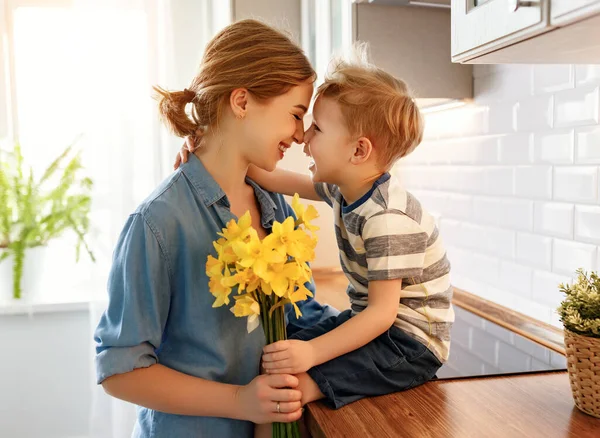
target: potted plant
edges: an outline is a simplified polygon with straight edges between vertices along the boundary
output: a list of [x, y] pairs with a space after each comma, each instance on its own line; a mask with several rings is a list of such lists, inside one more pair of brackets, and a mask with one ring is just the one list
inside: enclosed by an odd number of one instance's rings
[[49, 241], [58, 237], [69, 230], [74, 232], [77, 238], [76, 251], [76, 258], [79, 259], [81, 245], [94, 261], [95, 259], [85, 240], [85, 236], [89, 229], [90, 196], [92, 185], [91, 179], [80, 175], [82, 167], [79, 153], [72, 154], [72, 145], [68, 146], [48, 167], [39, 179], [34, 178], [33, 169], [25, 164], [20, 147], [17, 143], [12, 151], [0, 151], [0, 263], [12, 255], [13, 298], [17, 299], [21, 298], [21, 283], [26, 250], [47, 245]]
[[575, 404], [580, 410], [590, 415], [600, 418], [600, 278], [597, 273], [592, 271], [589, 275], [580, 268], [577, 272], [577, 279], [571, 284], [560, 284], [560, 289], [566, 296], [558, 308], [558, 312], [564, 327], [565, 344], [569, 378]]

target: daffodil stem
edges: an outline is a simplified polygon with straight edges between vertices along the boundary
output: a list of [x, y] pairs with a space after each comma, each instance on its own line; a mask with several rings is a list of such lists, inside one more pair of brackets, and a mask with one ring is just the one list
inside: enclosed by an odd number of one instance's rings
[[[280, 306], [275, 309], [271, 316], [270, 310], [273, 306], [277, 305], [279, 300], [277, 296], [273, 295], [269, 296], [263, 295], [260, 300], [263, 328], [265, 332], [266, 340], [268, 344], [287, 339], [285, 320], [284, 306]], [[295, 423], [273, 423], [272, 434], [273, 438], [300, 438], [299, 424]]]

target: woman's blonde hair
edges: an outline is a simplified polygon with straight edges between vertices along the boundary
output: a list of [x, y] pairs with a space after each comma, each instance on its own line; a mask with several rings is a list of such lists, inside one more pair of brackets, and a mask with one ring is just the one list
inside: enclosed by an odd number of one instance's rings
[[[200, 135], [220, 120], [223, 106], [228, 100], [232, 91], [238, 88], [245, 88], [257, 99], [263, 101], [284, 94], [291, 88], [308, 80], [314, 81], [316, 76], [314, 71], [303, 51], [290, 38], [279, 31], [259, 21], [249, 19], [239, 21], [228, 26], [220, 32], [208, 43], [197, 74], [188, 88], [182, 91], [167, 91], [159, 87], [154, 87], [159, 101], [159, 111], [163, 119], [175, 134], [181, 137]], [[192, 102], [191, 118], [186, 114], [185, 107]]]
[[396, 78], [368, 62], [366, 56], [366, 45], [354, 46], [351, 59], [335, 59], [330, 66], [330, 71], [322, 84], [318, 87], [316, 95], [332, 99], [339, 104], [345, 122], [352, 137], [366, 136], [372, 142], [379, 165], [387, 170], [399, 159], [411, 153], [422, 140], [424, 128], [424, 120], [405, 82]]

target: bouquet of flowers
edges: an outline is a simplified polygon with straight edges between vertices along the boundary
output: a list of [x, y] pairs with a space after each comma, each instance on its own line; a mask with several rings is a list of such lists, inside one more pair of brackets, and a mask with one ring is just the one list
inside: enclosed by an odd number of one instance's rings
[[[287, 339], [285, 321], [284, 306], [289, 303], [294, 307], [297, 319], [303, 315], [296, 303], [307, 299], [312, 294], [304, 285], [313, 277], [308, 262], [314, 260], [317, 241], [315, 233], [319, 228], [310, 222], [319, 216], [312, 204], [306, 207], [300, 203], [298, 194], [294, 194], [292, 206], [297, 218], [289, 217], [282, 223], [274, 222], [271, 233], [261, 240], [252, 225], [252, 220], [248, 211], [237, 221], [231, 220], [218, 236], [222, 236], [213, 243], [217, 256], [209, 255], [206, 264], [206, 272], [209, 279], [209, 290], [215, 298], [213, 307], [229, 305], [232, 292], [237, 290], [233, 297], [235, 302], [230, 311], [237, 317], [247, 317], [247, 329], [250, 334], [261, 322], [265, 335], [267, 344]], [[300, 436], [297, 424], [273, 423], [273, 438], [291, 438]]]

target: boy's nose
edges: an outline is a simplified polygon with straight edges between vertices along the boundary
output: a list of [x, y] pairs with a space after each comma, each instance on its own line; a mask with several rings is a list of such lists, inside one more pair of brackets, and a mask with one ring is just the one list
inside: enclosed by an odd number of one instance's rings
[[312, 136], [312, 132], [311, 128], [309, 128], [303, 133], [303, 137], [305, 142], [310, 142], [310, 140]]

